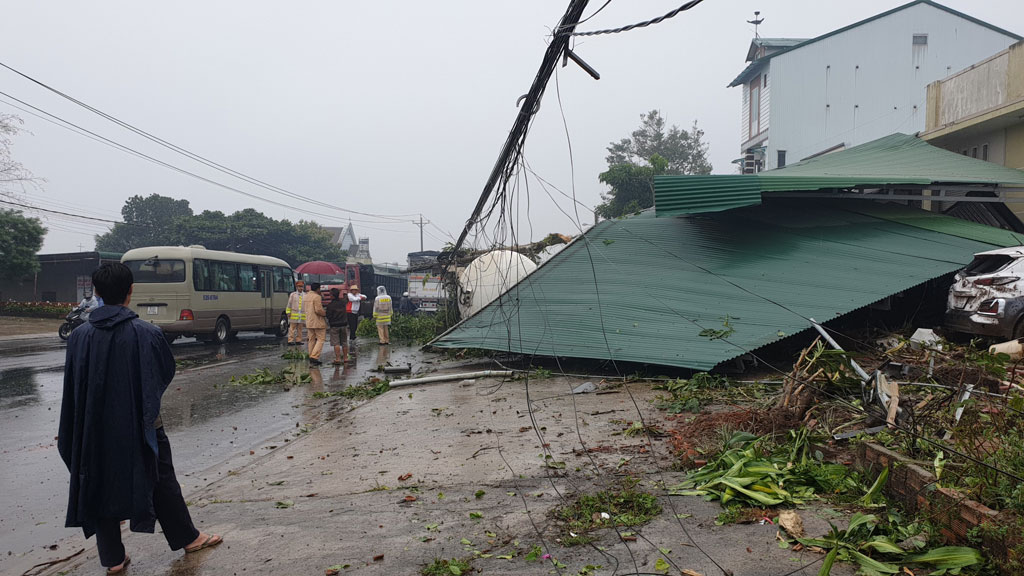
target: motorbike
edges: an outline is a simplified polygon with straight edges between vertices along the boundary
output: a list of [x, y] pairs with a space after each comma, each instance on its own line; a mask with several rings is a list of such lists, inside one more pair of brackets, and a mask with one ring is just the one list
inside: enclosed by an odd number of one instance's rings
[[73, 329], [86, 322], [81, 318], [85, 308], [76, 307], [67, 314], [64, 323], [59, 327], [58, 332], [59, 337], [63, 340], [66, 341]]

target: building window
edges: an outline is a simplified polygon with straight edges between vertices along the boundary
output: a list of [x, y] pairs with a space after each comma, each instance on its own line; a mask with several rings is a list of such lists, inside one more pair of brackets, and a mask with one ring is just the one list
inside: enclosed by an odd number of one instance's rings
[[777, 168], [782, 168], [786, 166], [786, 150], [777, 150]]
[[928, 34], [914, 34], [912, 40], [912, 45], [928, 45]]
[[765, 73], [763, 77], [763, 86], [766, 90], [768, 87], [768, 73]]
[[982, 160], [988, 161], [989, 144], [984, 144], [982, 147]]
[[752, 138], [760, 133], [759, 126], [760, 98], [760, 79], [750, 84], [750, 94], [749, 135]]
[[978, 156], [978, 147], [976, 146], [972, 148], [971, 158], [977, 158]]

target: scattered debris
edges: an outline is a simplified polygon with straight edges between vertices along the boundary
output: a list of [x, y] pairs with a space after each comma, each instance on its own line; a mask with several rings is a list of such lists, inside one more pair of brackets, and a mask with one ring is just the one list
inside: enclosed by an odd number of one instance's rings
[[778, 523], [788, 534], [794, 538], [800, 538], [806, 536], [805, 530], [802, 519], [797, 511], [793, 510], [784, 510], [779, 513], [778, 519]]
[[661, 513], [662, 509], [654, 495], [636, 490], [637, 480], [626, 478], [618, 491], [603, 491], [592, 494], [581, 494], [575, 501], [557, 508], [553, 511], [553, 515], [563, 524], [561, 542], [564, 547], [588, 543], [594, 538], [590, 534], [598, 530], [615, 526], [624, 526], [632, 528], [645, 524]]
[[596, 391], [598, 387], [592, 382], [585, 382], [572, 389], [572, 394], [584, 394]]

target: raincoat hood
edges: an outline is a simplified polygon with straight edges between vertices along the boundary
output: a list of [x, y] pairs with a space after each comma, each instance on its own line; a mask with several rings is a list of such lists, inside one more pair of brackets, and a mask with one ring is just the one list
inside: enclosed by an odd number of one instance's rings
[[105, 305], [91, 312], [89, 322], [96, 328], [106, 330], [112, 329], [123, 322], [138, 318], [137, 314], [128, 308], [120, 305]]
[[382, 295], [387, 295], [386, 288], [383, 286], [378, 286], [377, 288], [377, 292], [379, 296]]

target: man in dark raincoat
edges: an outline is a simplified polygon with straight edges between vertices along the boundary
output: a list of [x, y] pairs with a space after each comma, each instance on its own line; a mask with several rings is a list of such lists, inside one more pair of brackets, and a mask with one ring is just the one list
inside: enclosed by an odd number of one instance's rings
[[122, 572], [129, 561], [121, 541], [120, 521], [129, 519], [131, 531], [154, 533], [157, 519], [172, 550], [196, 551], [221, 543], [221, 536], [201, 533], [194, 527], [174, 472], [169, 442], [159, 417], [161, 397], [175, 374], [175, 361], [160, 329], [142, 320], [129, 308], [133, 278], [130, 269], [119, 263], [105, 264], [91, 275], [94, 290], [106, 303], [91, 313], [89, 321], [73, 331], [68, 340], [58, 444], [59, 453], [71, 473], [70, 491], [66, 522], [67, 527], [81, 527], [87, 538], [95, 533], [100, 561], [110, 575]]

